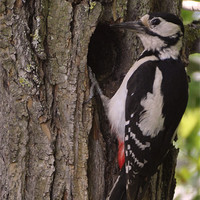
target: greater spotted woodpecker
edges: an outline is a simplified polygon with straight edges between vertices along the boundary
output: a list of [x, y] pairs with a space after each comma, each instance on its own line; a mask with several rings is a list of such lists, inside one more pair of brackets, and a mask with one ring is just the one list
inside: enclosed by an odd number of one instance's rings
[[138, 21], [131, 21], [113, 25], [111, 26], [131, 30], [136, 32], [143, 44], [144, 50], [138, 59], [130, 69], [126, 75], [120, 87], [111, 99], [104, 96], [97, 82], [93, 80], [93, 86], [95, 85], [103, 101], [111, 125], [119, 141], [120, 150], [118, 155], [120, 155], [120, 164], [122, 168], [120, 174], [106, 200], [141, 200], [145, 190], [146, 185], [149, 181], [152, 175], [156, 172], [158, 167], [162, 162], [170, 147], [175, 135], [176, 129], [181, 119], [186, 107], [188, 99], [188, 86], [187, 77], [184, 66], [180, 58], [180, 54], [184, 32], [184, 27], [180, 19], [173, 14], [159, 13], [153, 14], [147, 14]]

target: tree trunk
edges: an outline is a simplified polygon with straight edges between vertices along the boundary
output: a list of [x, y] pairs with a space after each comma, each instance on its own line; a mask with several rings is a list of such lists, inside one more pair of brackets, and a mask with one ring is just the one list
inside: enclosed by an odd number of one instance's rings
[[[0, 5], [0, 126], [0, 199], [27, 200], [55, 200], [101, 200], [105, 199], [115, 180], [119, 171], [116, 158], [117, 150], [117, 141], [110, 132], [109, 125], [99, 99], [86, 104], [89, 92], [89, 83], [87, 65], [91, 66], [107, 96], [111, 97], [117, 89], [122, 80], [124, 75], [136, 59], [142, 48], [141, 44], [132, 32], [112, 31], [107, 24], [117, 21], [132, 20], [152, 11], [165, 11], [179, 14], [181, 1], [141, 0], [102, 0], [98, 2], [91, 1], [41, 0], [1, 0]], [[177, 150], [172, 149], [165, 160], [159, 171], [154, 177], [146, 199], [151, 200], [169, 200], [173, 199], [175, 184], [174, 173], [176, 162]]]

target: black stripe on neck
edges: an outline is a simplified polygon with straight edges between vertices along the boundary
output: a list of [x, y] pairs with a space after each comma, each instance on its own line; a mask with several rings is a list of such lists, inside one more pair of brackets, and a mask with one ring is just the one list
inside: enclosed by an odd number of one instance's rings
[[158, 51], [147, 50], [143, 52], [138, 59], [139, 60], [145, 57], [154, 55], [156, 57], [159, 59], [159, 55]]
[[[160, 60], [160, 52], [156, 50], [155, 51], [151, 50], [145, 50], [140, 56], [138, 59], [139, 60], [145, 57], [151, 56], [155, 56], [156, 57]], [[174, 60], [181, 60], [179, 55], [177, 58], [177, 59]], [[161, 48], [161, 52], [163, 49], [165, 48], [162, 49]], [[166, 48], [168, 47], [164, 47]]]

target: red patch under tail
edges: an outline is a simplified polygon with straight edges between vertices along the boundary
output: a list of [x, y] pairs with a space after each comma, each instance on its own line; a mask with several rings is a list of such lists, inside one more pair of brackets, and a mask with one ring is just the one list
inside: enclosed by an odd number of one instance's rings
[[121, 170], [125, 162], [124, 146], [124, 142], [121, 142], [119, 139], [118, 142], [118, 163]]

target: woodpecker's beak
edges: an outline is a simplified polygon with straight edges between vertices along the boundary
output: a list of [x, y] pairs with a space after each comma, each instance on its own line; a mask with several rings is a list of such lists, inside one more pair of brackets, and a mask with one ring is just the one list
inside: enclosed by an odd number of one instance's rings
[[125, 22], [117, 24], [113, 24], [109, 26], [119, 28], [132, 30], [138, 33], [142, 33], [145, 32], [146, 28], [146, 27], [142, 22], [141, 20], [137, 21], [133, 21]]

